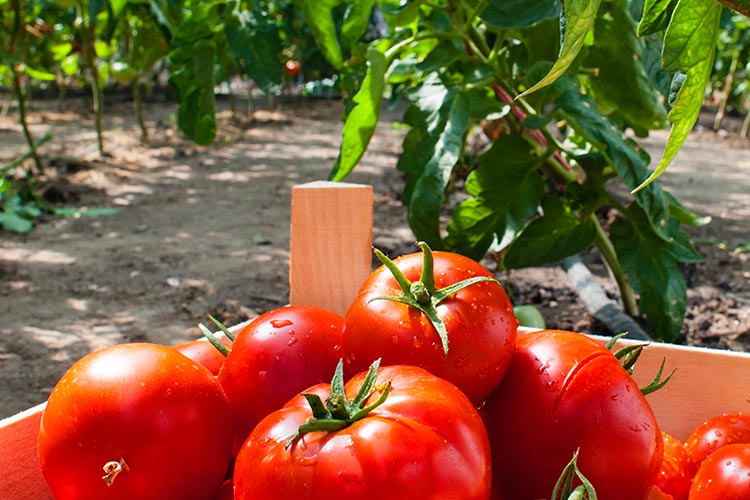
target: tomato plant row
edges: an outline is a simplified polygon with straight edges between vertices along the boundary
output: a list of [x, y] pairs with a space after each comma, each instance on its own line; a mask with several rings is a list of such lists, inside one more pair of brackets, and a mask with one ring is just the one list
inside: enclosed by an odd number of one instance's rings
[[93, 353], [74, 364], [53, 389], [40, 423], [39, 454], [42, 472], [58, 500], [268, 498], [318, 499], [341, 495], [364, 498], [493, 500], [581, 498], [581, 494], [614, 500], [638, 500], [654, 494], [665, 445], [653, 411], [630, 374], [642, 345], [613, 354], [607, 345], [576, 332], [541, 330], [518, 336], [518, 322], [502, 285], [477, 262], [451, 252], [434, 252], [424, 243], [421, 251], [392, 260], [377, 252], [384, 264], [367, 278], [344, 317], [314, 306], [286, 306], [266, 312], [235, 333], [223, 327], [216, 334], [201, 324], [207, 339], [171, 347], [148, 344], [120, 344]]

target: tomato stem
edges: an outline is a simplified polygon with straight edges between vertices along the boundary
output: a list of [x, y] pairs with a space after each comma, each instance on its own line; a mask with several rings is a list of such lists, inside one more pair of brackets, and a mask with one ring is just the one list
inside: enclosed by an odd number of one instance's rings
[[[324, 405], [317, 394], [307, 393], [303, 394], [311, 408], [313, 416], [300, 426], [297, 430], [285, 443], [285, 448], [289, 448], [298, 438], [310, 432], [331, 432], [343, 429], [364, 418], [384, 402], [390, 393], [390, 381], [380, 388], [376, 383], [377, 375], [381, 359], [377, 359], [370, 367], [366, 376], [356, 396], [351, 402], [346, 398], [343, 374], [343, 360], [339, 361], [334, 375], [331, 382], [331, 394]], [[368, 406], [363, 405], [376, 390], [382, 392], [376, 401]]]
[[102, 478], [105, 482], [108, 487], [112, 485], [117, 477], [121, 472], [129, 470], [129, 468], [124, 458], [122, 458], [118, 461], [111, 461], [106, 463], [102, 468], [105, 474]]

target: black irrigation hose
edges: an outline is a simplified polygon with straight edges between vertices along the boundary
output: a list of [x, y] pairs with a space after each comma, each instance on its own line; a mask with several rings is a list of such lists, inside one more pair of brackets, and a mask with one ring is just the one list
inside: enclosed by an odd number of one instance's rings
[[578, 255], [574, 255], [563, 260], [562, 265], [580, 297], [586, 306], [590, 314], [606, 326], [612, 334], [628, 332], [627, 338], [638, 340], [649, 341], [653, 340], [632, 317], [623, 312], [616, 302], [608, 298], [606, 294], [594, 280], [592, 275]]

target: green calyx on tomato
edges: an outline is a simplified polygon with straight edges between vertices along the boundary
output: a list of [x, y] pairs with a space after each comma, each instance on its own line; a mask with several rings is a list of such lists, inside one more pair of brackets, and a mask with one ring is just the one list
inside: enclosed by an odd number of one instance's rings
[[[621, 348], [613, 353], [620, 363], [631, 376], [644, 347], [648, 344], [635, 344]], [[656, 374], [650, 383], [644, 387], [640, 388], [641, 394], [646, 395], [655, 392], [663, 387], [667, 384], [674, 374], [675, 370], [669, 373], [666, 378], [662, 379], [665, 364], [665, 360], [663, 359]], [[627, 335], [627, 332], [623, 332], [612, 337], [606, 344], [607, 349], [612, 350], [618, 340]]]
[[[207, 339], [220, 353], [226, 357], [229, 353], [229, 348], [223, 344], [217, 335], [202, 323], [199, 323], [199, 328]], [[225, 325], [217, 319], [211, 315], [209, 315], [210, 320], [233, 342], [235, 339], [235, 335], [231, 333]]]
[[[285, 448], [289, 448], [299, 437], [310, 432], [323, 431], [329, 432], [343, 429], [360, 420], [384, 402], [390, 393], [390, 381], [380, 388], [375, 384], [380, 363], [380, 358], [373, 362], [368, 371], [364, 381], [352, 402], [347, 399], [344, 388], [343, 361], [339, 362], [331, 382], [331, 394], [326, 400], [325, 405], [317, 394], [303, 393], [313, 413], [313, 417], [299, 427], [296, 433], [286, 441]], [[363, 405], [376, 390], [381, 392], [379, 398], [372, 404], [365, 406]]]
[[[597, 496], [594, 488], [590, 481], [582, 474], [577, 465], [579, 450], [576, 450], [571, 460], [563, 470], [552, 492], [551, 500], [597, 500]], [[581, 484], [575, 488], [573, 488], [574, 481], [577, 477]]]
[[441, 341], [444, 354], [447, 355], [449, 351], [449, 339], [447, 330], [443, 321], [436, 310], [436, 306], [449, 297], [459, 291], [478, 282], [488, 281], [498, 283], [496, 279], [484, 276], [469, 278], [440, 289], [436, 289], [434, 271], [434, 265], [432, 251], [426, 243], [421, 241], [417, 243], [423, 253], [423, 264], [419, 281], [410, 282], [392, 260], [375, 247], [374, 252], [380, 261], [389, 269], [402, 291], [403, 296], [383, 296], [374, 298], [371, 300], [390, 300], [403, 303], [420, 310], [426, 316], [437, 331]]

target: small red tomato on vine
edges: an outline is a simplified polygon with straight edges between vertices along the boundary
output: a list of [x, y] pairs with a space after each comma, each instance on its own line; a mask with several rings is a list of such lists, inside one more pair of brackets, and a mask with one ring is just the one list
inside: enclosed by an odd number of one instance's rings
[[301, 70], [301, 64], [298, 60], [290, 59], [285, 62], [284, 67], [286, 75], [292, 78], [296, 77], [300, 74]]
[[344, 353], [347, 372], [354, 374], [365, 370], [378, 357], [385, 364], [409, 364], [419, 366], [455, 384], [478, 406], [501, 381], [511, 358], [517, 333], [518, 321], [513, 312], [512, 305], [503, 287], [486, 268], [476, 261], [457, 253], [433, 251], [425, 243], [419, 242], [422, 252], [405, 255], [392, 261], [379, 251], [374, 250], [383, 264], [367, 278], [347, 311], [344, 335]]

